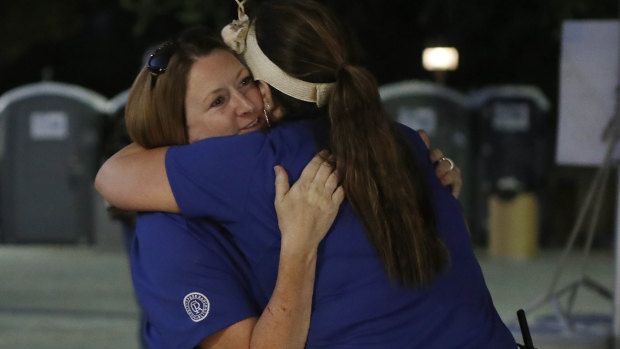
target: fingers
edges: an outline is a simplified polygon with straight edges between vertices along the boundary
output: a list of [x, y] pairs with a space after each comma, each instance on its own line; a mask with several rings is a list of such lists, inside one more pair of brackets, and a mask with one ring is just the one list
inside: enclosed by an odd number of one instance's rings
[[331, 172], [327, 179], [324, 183], [324, 186], [329, 190], [333, 191], [338, 187], [339, 181], [338, 175], [336, 171], [334, 170], [335, 171]]
[[442, 151], [438, 149], [434, 149], [430, 151], [430, 159], [432, 163], [438, 162], [443, 156], [444, 156]]
[[437, 174], [443, 186], [450, 186], [452, 193], [455, 198], [458, 198], [463, 185], [462, 181], [460, 168], [454, 167], [453, 169], [442, 173], [441, 175]]
[[[332, 164], [335, 159], [333, 155], [326, 151], [321, 151], [315, 158], [321, 157], [323, 159], [315, 173], [310, 186], [314, 189], [318, 197], [322, 197], [324, 201], [331, 199], [331, 203], [338, 205], [344, 200], [344, 192], [343, 188], [339, 186], [339, 180], [338, 173], [331, 164]], [[309, 168], [308, 175], [317, 167], [317, 163], [315, 161], [312, 165], [308, 165]]]
[[343, 188], [341, 187], [343, 186], [338, 186], [336, 190], [333, 192], [332, 196], [332, 200], [334, 204], [339, 205], [341, 204], [345, 197], [345, 193]]
[[453, 170], [457, 168], [455, 165], [453, 168], [453, 165], [454, 164], [442, 157], [437, 162], [435, 170], [438, 177], [442, 177]]
[[456, 167], [452, 170], [454, 178], [452, 185], [452, 193], [455, 198], [458, 198], [463, 185], [460, 168]]
[[322, 200], [330, 199], [335, 202], [340, 203], [344, 198], [344, 190], [339, 187], [339, 179], [338, 174], [331, 164], [335, 157], [325, 150], [324, 150], [319, 153], [307, 164], [293, 188], [290, 188], [287, 175], [283, 168], [279, 166], [273, 167], [276, 172], [276, 201], [282, 200], [290, 190], [295, 191], [305, 192], [309, 194], [308, 198], [323, 198]]
[[308, 183], [312, 182], [324, 161], [329, 155], [329, 153], [327, 150], [323, 150], [313, 157], [303, 170], [298, 181], [304, 181]]
[[458, 198], [463, 185], [460, 168], [450, 159], [446, 158], [441, 150], [437, 149], [430, 150], [430, 161], [436, 164], [435, 171], [443, 186], [450, 186], [454, 197]]
[[337, 175], [331, 164], [334, 160], [334, 156], [330, 154], [328, 150], [323, 150], [313, 157], [313, 158], [304, 169], [299, 179], [299, 182], [318, 185], [319, 186], [328, 186], [333, 190], [335, 189], [338, 183]]
[[281, 201], [288, 192], [290, 190], [290, 186], [287, 173], [282, 166], [276, 165], [278, 166], [274, 166], [275, 178], [275, 198], [276, 202]]
[[[318, 185], [326, 185], [327, 181], [331, 178], [334, 171], [333, 167], [330, 164], [327, 160], [326, 160], [322, 162], [313, 179], [313, 182], [317, 184]], [[332, 189], [336, 188], [334, 186]]]
[[426, 147], [430, 149], [430, 140], [427, 133], [423, 130], [422, 129], [418, 130], [419, 137], [421, 137], [424, 142], [426, 146]]

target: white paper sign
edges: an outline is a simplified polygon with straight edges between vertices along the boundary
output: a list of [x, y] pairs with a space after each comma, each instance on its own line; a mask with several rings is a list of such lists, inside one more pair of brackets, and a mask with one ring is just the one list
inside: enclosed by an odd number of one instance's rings
[[585, 20], [581, 21], [566, 21], [563, 25], [560, 75], [559, 118], [556, 158], [557, 164], [597, 166], [602, 164], [608, 145], [603, 142], [601, 138], [604, 129], [614, 112], [615, 104], [615, 89], [618, 84], [619, 52], [620, 41], [619, 32], [620, 28], [618, 20]]
[[67, 113], [60, 111], [37, 111], [30, 114], [29, 124], [30, 138], [37, 141], [44, 140], [63, 140], [68, 138], [69, 134], [69, 125]]

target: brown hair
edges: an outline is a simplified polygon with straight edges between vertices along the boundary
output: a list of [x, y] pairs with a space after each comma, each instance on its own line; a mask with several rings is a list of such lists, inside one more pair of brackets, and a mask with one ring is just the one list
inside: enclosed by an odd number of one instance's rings
[[219, 39], [208, 34], [207, 30], [201, 27], [196, 27], [183, 32], [175, 43], [176, 47], [170, 59], [165, 72], [159, 74], [153, 84], [154, 77], [146, 67], [142, 68], [132, 85], [125, 111], [125, 118], [128, 134], [134, 142], [146, 148], [151, 148], [168, 145], [188, 144], [185, 113], [185, 97], [189, 72], [195, 61], [216, 49], [229, 50], [227, 46]]
[[[341, 29], [327, 10], [316, 2], [302, 0], [298, 1], [272, 1], [263, 3], [255, 20], [257, 40], [262, 50], [273, 62], [290, 75], [311, 82], [336, 82], [326, 110], [331, 126], [331, 151], [335, 155], [337, 169], [347, 196], [364, 225], [366, 233], [391, 277], [406, 286], [419, 286], [429, 284], [448, 263], [446, 248], [437, 233], [435, 216], [426, 179], [413, 157], [411, 146], [399, 134], [392, 119], [383, 109], [374, 77], [364, 68], [350, 64], [350, 51]], [[274, 96], [289, 114], [316, 108], [313, 104], [296, 100], [272, 89]]]

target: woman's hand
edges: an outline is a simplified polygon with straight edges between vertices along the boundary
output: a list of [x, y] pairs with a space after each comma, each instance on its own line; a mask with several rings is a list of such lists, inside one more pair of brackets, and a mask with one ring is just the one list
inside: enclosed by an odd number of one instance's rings
[[317, 248], [319, 243], [324, 237], [331, 226], [338, 212], [339, 206], [344, 198], [344, 190], [338, 183], [337, 174], [327, 160], [329, 155], [328, 151], [322, 151], [313, 158], [304, 169], [299, 179], [290, 187], [286, 171], [280, 166], [273, 167], [276, 174], [275, 184], [276, 194], [274, 202], [282, 235], [282, 249], [291, 252], [302, 252]]
[[[445, 186], [450, 186], [452, 193], [455, 198], [458, 198], [463, 185], [460, 168], [454, 164], [452, 160], [444, 156], [443, 152], [437, 148], [430, 151], [430, 159], [432, 163], [436, 163], [435, 172], [441, 183]], [[430, 149], [430, 141], [428, 136], [425, 131], [419, 129], [418, 133], [428, 148]]]
[[[315, 277], [318, 245], [331, 226], [337, 215], [340, 203], [344, 200], [344, 190], [338, 184], [337, 175], [326, 160], [329, 154], [322, 151], [310, 161], [292, 187], [289, 184], [287, 172], [280, 166], [274, 166], [276, 195], [274, 202], [282, 237], [277, 282], [266, 308], [256, 323], [248, 322], [243, 326], [251, 336], [250, 347], [279, 348], [304, 348], [309, 329]], [[237, 334], [230, 331], [229, 339]]]

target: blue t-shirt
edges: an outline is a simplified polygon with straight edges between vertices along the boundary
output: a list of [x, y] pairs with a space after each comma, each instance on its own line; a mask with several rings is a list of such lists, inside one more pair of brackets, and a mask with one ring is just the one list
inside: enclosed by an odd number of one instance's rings
[[[437, 218], [438, 230], [450, 253], [450, 268], [426, 288], [414, 290], [397, 286], [387, 276], [374, 248], [366, 237], [363, 226], [348, 202], [344, 202], [331, 229], [319, 246], [311, 323], [307, 344], [307, 348], [516, 348], [516, 342], [496, 312], [472, 248], [459, 203], [437, 179], [426, 147], [415, 131], [402, 126], [401, 130], [411, 142], [430, 185]], [[213, 138], [185, 146], [171, 147], [166, 154], [166, 170], [174, 195], [183, 215], [189, 217], [204, 217], [219, 222], [228, 231], [246, 259], [258, 285], [257, 300], [261, 308], [265, 306], [274, 288], [277, 275], [280, 245], [280, 236], [273, 202], [275, 193], [273, 165], [281, 164], [288, 171], [291, 181], [295, 181], [307, 163], [325, 144], [327, 132], [321, 121], [299, 121], [284, 124], [267, 133], [257, 132], [241, 136]]]
[[247, 272], [249, 268], [245, 259], [231, 240], [230, 235], [215, 224], [202, 219], [187, 219], [180, 215], [161, 213], [147, 213], [139, 215], [130, 256], [132, 277], [137, 296], [145, 311], [145, 323], [143, 334], [150, 349], [192, 348], [209, 335], [249, 317], [259, 316], [261, 312], [259, 305], [255, 302], [252, 289], [256, 283]]

